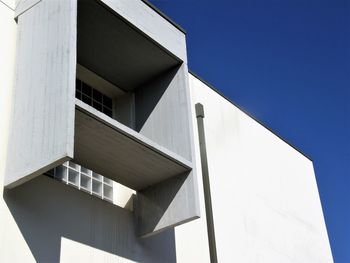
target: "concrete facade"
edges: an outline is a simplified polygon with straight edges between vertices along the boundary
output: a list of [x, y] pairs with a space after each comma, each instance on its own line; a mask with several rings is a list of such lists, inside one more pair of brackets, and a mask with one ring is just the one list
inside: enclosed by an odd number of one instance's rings
[[[198, 201], [194, 157], [190, 102], [187, 71], [187, 60], [184, 54], [180, 55], [175, 45], [163, 41], [163, 35], [173, 36], [171, 43], [176, 43], [186, 50], [185, 35], [143, 2], [135, 1], [136, 6], [120, 1], [109, 2], [90, 0], [40, 1], [19, 1], [14, 9], [17, 26], [17, 43], [15, 61], [15, 76], [8, 143], [5, 187], [12, 189], [74, 158], [87, 168], [136, 190], [135, 211], [140, 236], [150, 235], [199, 217]], [[115, 111], [135, 111], [135, 129], [121, 128], [117, 119], [103, 113], [99, 114], [92, 107], [102, 108], [102, 102], [88, 97], [89, 92], [80, 99], [85, 102], [86, 110], [75, 98], [77, 91], [77, 62], [127, 94], [131, 92], [130, 101], [134, 97], [131, 110], [127, 103], [118, 104], [119, 97], [108, 98], [116, 102]], [[143, 14], [143, 24], [139, 24], [139, 11]], [[82, 88], [92, 90], [85, 82]], [[153, 31], [149, 32], [152, 25]]]
[[[23, 65], [32, 63], [36, 54], [18, 54], [29, 48], [23, 46], [34, 41], [21, 41], [24, 33], [19, 30], [22, 16], [31, 17], [28, 12], [40, 12], [33, 18], [34, 24], [47, 5], [60, 10], [54, 14], [71, 14], [74, 26], [75, 1], [22, 1], [0, 0], [0, 81], [2, 85], [0, 92], [0, 175], [0, 262], [210, 262], [209, 244], [212, 236], [208, 234], [205, 195], [202, 177], [195, 104], [200, 102], [204, 108], [204, 126], [211, 196], [213, 224], [209, 226], [215, 234], [217, 262], [298, 262], [302, 263], [333, 262], [313, 168], [311, 161], [242, 111], [202, 81], [188, 72], [187, 65], [185, 34], [142, 1], [101, 1], [129, 23], [181, 63], [178, 67], [136, 89], [133, 97], [135, 101], [127, 101], [128, 107], [135, 107], [133, 120], [126, 126], [106, 117], [74, 98], [72, 88], [60, 94], [59, 87], [73, 85], [75, 69], [59, 80], [70, 85], [59, 84], [51, 90], [49, 83], [42, 85], [41, 70], [34, 67], [32, 74]], [[143, 150], [134, 144], [144, 161], [137, 162], [138, 156], [118, 163], [121, 170], [133, 166], [141, 170], [134, 175], [132, 181], [106, 171], [115, 177], [113, 205], [42, 175], [47, 169], [75, 156], [74, 149], [86, 154], [74, 138], [76, 110], [84, 108], [119, 129], [130, 138], [134, 136], [147, 150]], [[55, 132], [26, 134], [28, 127], [41, 128], [40, 121], [58, 129], [63, 128], [64, 143], [57, 148], [52, 146], [51, 138], [57, 138]], [[6, 188], [11, 170], [24, 171], [18, 167], [30, 167], [35, 173], [35, 179], [31, 171], [22, 173], [23, 179], [11, 189]], [[33, 123], [16, 121], [18, 126], [13, 134], [13, 111], [19, 111], [39, 120]], [[41, 117], [41, 108], [31, 108], [31, 100], [33, 106], [40, 107], [64, 114], [67, 118], [48, 119], [52, 124]], [[57, 107], [51, 108], [52, 101], [45, 101], [44, 94], [52, 92], [62, 100], [56, 102]], [[136, 179], [145, 168], [145, 175], [151, 176], [153, 167], [158, 173], [158, 177]], [[19, 132], [27, 145], [22, 153], [16, 145], [24, 145], [16, 139]], [[88, 158], [79, 157], [86, 166], [96, 168], [102, 161], [92, 165]], [[39, 42], [41, 35], [26, 36], [36, 38], [42, 49], [53, 44]], [[31, 97], [36, 91], [43, 104], [38, 106]], [[66, 64], [75, 66], [75, 56], [68, 55]], [[34, 154], [32, 146], [39, 143], [42, 148]], [[59, 31], [69, 35], [75, 38], [74, 31]], [[113, 89], [115, 83], [107, 82], [108, 89]], [[55, 58], [56, 50], [49, 58], [55, 63]], [[124, 89], [118, 89], [116, 102]], [[70, 45], [69, 36], [63, 44]], [[52, 81], [56, 83], [58, 79], [52, 74]], [[18, 65], [19, 56], [25, 62]], [[136, 186], [149, 183], [151, 187]], [[129, 203], [131, 199], [135, 205], [131, 208]], [[134, 189], [129, 189], [116, 182], [126, 185]], [[186, 171], [175, 172], [182, 167]], [[57, 3], [67, 6], [58, 8]], [[107, 144], [101, 149], [106, 149], [111, 146]], [[27, 91], [28, 83], [33, 86]], [[29, 119], [18, 113], [20, 118]], [[161, 154], [160, 159], [153, 154]], [[22, 159], [30, 155], [30, 160]], [[109, 169], [113, 170], [113, 160]], [[123, 83], [130, 83], [126, 78]]]

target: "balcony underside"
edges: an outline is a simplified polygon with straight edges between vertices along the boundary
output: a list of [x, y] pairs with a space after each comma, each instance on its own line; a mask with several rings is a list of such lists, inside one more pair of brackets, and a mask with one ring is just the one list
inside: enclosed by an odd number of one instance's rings
[[80, 164], [126, 186], [136, 190], [140, 190], [177, 175], [189, 172], [191, 169], [191, 164], [181, 157], [167, 150], [111, 118], [76, 99], [75, 122], [75, 132], [74, 159]]
[[131, 91], [143, 84], [151, 80], [160, 74], [182, 63], [180, 60], [171, 55], [156, 43], [127, 22], [111, 9], [106, 6], [99, 1], [91, 0], [78, 0], [77, 41], [77, 62], [102, 77], [106, 80], [125, 91]]

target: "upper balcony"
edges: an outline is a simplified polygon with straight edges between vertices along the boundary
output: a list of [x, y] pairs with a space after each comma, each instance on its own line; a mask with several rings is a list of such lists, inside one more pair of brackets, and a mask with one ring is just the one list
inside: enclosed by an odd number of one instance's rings
[[[161, 46], [103, 3], [92, 0], [78, 1], [77, 24], [77, 63], [76, 78], [80, 79], [85, 86], [91, 86], [93, 91], [97, 91], [111, 99], [111, 114], [107, 115], [93, 107], [94, 98], [91, 98], [91, 106], [76, 99], [74, 159], [83, 165], [131, 188], [139, 190], [174, 176], [191, 171], [192, 166], [191, 161], [191, 153], [189, 148], [188, 113], [181, 110], [186, 104], [185, 92], [186, 88], [185, 73], [182, 66], [183, 62], [168, 50]], [[90, 102], [88, 97], [85, 102]]]

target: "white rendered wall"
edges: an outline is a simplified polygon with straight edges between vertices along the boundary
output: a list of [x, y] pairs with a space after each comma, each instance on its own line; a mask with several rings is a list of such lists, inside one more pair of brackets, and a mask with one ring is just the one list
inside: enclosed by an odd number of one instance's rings
[[[290, 262], [309, 263], [333, 262], [313, 168], [312, 162], [203, 83], [190, 74], [190, 86], [192, 90], [193, 104], [200, 102], [204, 105], [205, 116], [204, 120], [215, 230], [218, 262], [253, 262], [286, 263]], [[201, 259], [196, 262], [209, 262], [202, 260], [205, 246], [201, 242], [205, 238], [203, 229], [204, 217], [198, 220], [176, 228], [177, 258], [179, 262], [194, 262], [193, 258]]]
[[6, 163], [7, 141], [9, 133], [9, 123], [14, 72], [16, 40], [16, 24], [14, 20], [14, 13], [13, 9], [15, 5], [14, 1], [8, 0], [4, 1], [0, 0], [0, 84], [0, 157], [0, 241], [0, 248], [1, 262], [5, 262], [16, 261], [20, 262], [21, 258], [25, 258], [29, 260], [33, 258], [31, 253], [12, 216], [3, 198], [5, 165]]

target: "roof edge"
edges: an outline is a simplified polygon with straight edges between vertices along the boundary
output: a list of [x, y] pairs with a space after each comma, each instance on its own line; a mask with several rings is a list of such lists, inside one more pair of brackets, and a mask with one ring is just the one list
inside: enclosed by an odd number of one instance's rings
[[281, 140], [297, 151], [305, 157], [312, 162], [313, 162], [312, 158], [310, 157], [298, 148], [279, 135], [278, 133], [274, 131], [262, 122], [260, 121], [255, 117], [240, 106], [238, 105], [229, 98], [219, 90], [202, 78], [195, 73], [191, 70], [188, 70], [189, 74], [190, 74], [202, 82], [214, 91], [219, 95], [236, 107], [255, 121], [269, 131], [279, 138]]
[[161, 16], [174, 26], [183, 33], [186, 34], [186, 30], [179, 25], [166, 15], [159, 9], [148, 0], [140, 0], [143, 2], [149, 7], [152, 9]]

